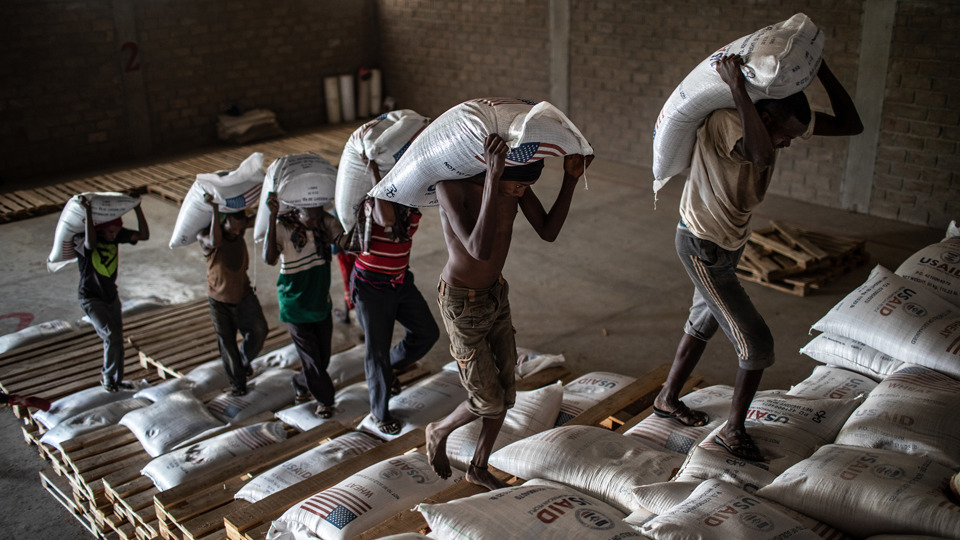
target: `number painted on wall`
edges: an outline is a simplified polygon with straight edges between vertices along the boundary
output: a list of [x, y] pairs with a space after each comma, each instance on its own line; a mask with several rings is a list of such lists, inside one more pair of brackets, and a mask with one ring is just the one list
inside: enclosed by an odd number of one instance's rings
[[138, 57], [139, 53], [139, 45], [135, 42], [126, 42], [121, 47], [121, 51], [127, 55], [126, 63], [124, 69], [125, 72], [132, 72], [139, 71], [141, 65]]

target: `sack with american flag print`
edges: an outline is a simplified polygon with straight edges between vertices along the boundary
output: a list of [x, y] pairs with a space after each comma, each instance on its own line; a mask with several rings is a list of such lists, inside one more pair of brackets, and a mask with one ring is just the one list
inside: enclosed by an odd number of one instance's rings
[[408, 454], [389, 458], [356, 473], [332, 487], [307, 498], [288, 509], [281, 517], [273, 522], [266, 538], [270, 540], [298, 540], [318, 537], [327, 540], [336, 540], [353, 538], [366, 530], [438, 493], [462, 479], [463, 473], [455, 469], [448, 479], [441, 479], [433, 470], [424, 454], [415, 452]]
[[236, 170], [199, 174], [184, 199], [169, 243], [170, 248], [189, 245], [197, 241], [197, 235], [200, 231], [210, 229], [213, 210], [204, 200], [204, 194], [210, 194], [221, 213], [241, 212], [256, 205], [259, 200], [265, 174], [263, 168], [263, 153], [255, 152], [245, 159]]
[[437, 207], [436, 184], [441, 181], [469, 178], [486, 171], [483, 146], [487, 136], [493, 133], [499, 134], [510, 148], [506, 163], [507, 167], [524, 165], [549, 157], [560, 157], [570, 154], [593, 155], [593, 149], [578, 129], [559, 109], [547, 102], [535, 103], [531, 101], [509, 98], [479, 98], [462, 103], [448, 110], [432, 122], [413, 142], [387, 176], [368, 193], [372, 196], [412, 207]]

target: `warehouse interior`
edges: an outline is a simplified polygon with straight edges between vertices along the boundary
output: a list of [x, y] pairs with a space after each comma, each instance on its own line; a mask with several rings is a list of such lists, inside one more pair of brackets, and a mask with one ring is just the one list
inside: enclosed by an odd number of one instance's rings
[[[217, 116], [228, 110], [269, 109], [289, 137], [351, 122], [331, 122], [324, 79], [380, 70], [383, 96], [393, 107], [435, 117], [456, 104], [477, 97], [508, 96], [553, 103], [574, 122], [596, 151], [596, 159], [578, 185], [566, 224], [556, 242], [542, 242], [526, 222], [519, 220], [504, 275], [509, 283], [518, 346], [564, 356], [571, 372], [609, 371], [638, 377], [673, 359], [693, 290], [673, 246], [683, 175], [653, 196], [651, 133], [664, 102], [690, 70], [725, 43], [803, 11], [825, 35], [823, 57], [854, 99], [866, 129], [859, 137], [804, 139], [781, 151], [767, 198], [754, 215], [755, 229], [774, 221], [817, 233], [862, 241], [867, 256], [804, 296], [749, 282], [744, 285], [774, 334], [777, 363], [765, 373], [760, 389], [786, 389], [805, 378], [818, 362], [797, 352], [811, 339], [810, 326], [863, 281], [877, 263], [893, 270], [915, 251], [942, 239], [949, 223], [960, 218], [960, 48], [950, 38], [960, 24], [960, 6], [948, 0], [764, 1], [750, 3], [538, 0], [473, 4], [443, 0], [292, 1], [278, 5], [261, 1], [17, 0], [0, 5], [3, 65], [0, 194], [203, 155], [228, 146], [217, 138]], [[45, 263], [59, 215], [50, 213], [0, 224], [3, 315], [28, 313], [33, 323], [81, 318], [73, 267], [48, 273]], [[150, 242], [123, 249], [119, 283], [121, 298], [154, 298], [168, 305], [204, 297], [204, 262], [197, 246], [167, 248], [179, 208], [149, 194], [142, 203], [153, 233]], [[3, 440], [0, 530], [9, 538], [83, 538], [90, 534], [38, 484], [37, 473], [45, 464], [23, 440], [17, 420], [8, 408], [0, 412], [0, 436]], [[429, 209], [414, 242], [411, 267], [436, 319], [435, 286], [447, 258], [437, 211]], [[696, 371], [712, 384], [733, 384], [737, 358], [728, 340], [717, 335]], [[250, 269], [268, 320], [277, 325], [276, 269], [259, 261]], [[533, 188], [542, 201], [551, 202], [559, 188], [562, 160], [548, 159], [543, 179]], [[334, 327], [334, 351], [363, 342], [356, 319]], [[451, 359], [444, 333], [421, 364], [434, 372]], [[829, 108], [823, 89], [814, 80], [807, 92], [815, 111]], [[19, 331], [18, 318], [0, 318], [0, 335]], [[335, 270], [331, 298], [342, 298], [343, 288]], [[251, 254], [262, 249], [247, 236]], [[351, 120], [356, 127], [374, 113]]]

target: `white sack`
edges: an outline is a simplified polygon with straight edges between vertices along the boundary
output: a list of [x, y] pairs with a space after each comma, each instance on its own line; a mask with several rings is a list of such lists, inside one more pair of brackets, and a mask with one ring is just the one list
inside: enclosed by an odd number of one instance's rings
[[147, 407], [129, 412], [120, 420], [119, 424], [126, 426], [138, 439], [146, 452], [152, 457], [156, 457], [174, 448], [179, 444], [199, 434], [214, 428], [222, 427], [222, 423], [212, 416], [198, 399], [191, 393], [184, 391], [168, 395], [163, 399]]
[[586, 374], [564, 386], [563, 402], [555, 424], [557, 426], [561, 426], [589, 408], [597, 404], [629, 384], [635, 381], [634, 377], [627, 376], [614, 373], [597, 371]]
[[262, 473], [243, 486], [234, 496], [235, 499], [242, 499], [253, 503], [313, 476], [345, 461], [377, 447], [381, 442], [368, 434], [357, 432], [350, 432], [308, 450]]
[[149, 405], [150, 400], [134, 398], [109, 403], [84, 411], [58, 423], [55, 427], [44, 433], [39, 442], [60, 449], [62, 442], [75, 438], [85, 433], [91, 432], [109, 426], [117, 424], [126, 413]]
[[[638, 503], [642, 508], [633, 512], [625, 518], [626, 522], [639, 527], [657, 516], [666, 512], [685, 501], [702, 482], [696, 481], [681, 482], [675, 481], [669, 481], [638, 487], [634, 491]], [[831, 526], [770, 500], [763, 500], [765, 505], [771, 505], [780, 512], [795, 520], [822, 538], [829, 540], [852, 540], [852, 538]], [[750, 490], [743, 490], [748, 493], [754, 493]], [[712, 483], [717, 480], [707, 480]]]
[[[507, 410], [503, 424], [491, 451], [495, 452], [511, 443], [552, 428], [560, 408], [563, 395], [563, 386], [558, 382], [532, 391], [518, 391], [514, 406]], [[478, 438], [482, 428], [483, 419], [479, 418], [457, 429], [447, 437], [446, 452], [452, 466], [466, 470], [473, 458]]]
[[[515, 369], [515, 379], [519, 381], [541, 371], [554, 367], [563, 365], [565, 361], [564, 355], [560, 354], [539, 353], [523, 347], [517, 347], [518, 357]], [[447, 363], [442, 366], [443, 370], [459, 373], [459, 367], [455, 360]]]
[[757, 495], [777, 502], [857, 537], [864, 537], [881, 533], [938, 535], [948, 538], [960, 538], [960, 508], [948, 499], [945, 490], [947, 478], [953, 473], [951, 469], [925, 456], [914, 456], [888, 450], [858, 448], [831, 444], [821, 448], [812, 456], [788, 469], [771, 484], [759, 490]]
[[189, 245], [197, 241], [197, 233], [210, 228], [213, 212], [211, 206], [204, 201], [204, 194], [210, 194], [222, 214], [242, 211], [255, 205], [259, 199], [264, 178], [263, 163], [263, 153], [255, 152], [245, 159], [236, 170], [199, 174], [184, 199], [179, 211], [169, 244], [170, 248]]
[[119, 401], [131, 399], [138, 390], [147, 386], [146, 380], [141, 382], [134, 382], [131, 390], [120, 390], [114, 393], [108, 392], [99, 385], [77, 392], [54, 401], [48, 411], [36, 411], [32, 414], [34, 419], [42, 424], [48, 429], [52, 429], [61, 422], [82, 412], [87, 411], [99, 406]]
[[746, 64], [741, 68], [745, 75], [747, 93], [753, 102], [763, 99], [780, 99], [804, 90], [815, 78], [819, 68], [824, 42], [824, 35], [805, 14], [797, 13], [788, 20], [762, 28], [723, 47], [705, 59], [689, 73], [668, 98], [658, 116], [653, 135], [653, 158], [654, 192], [658, 191], [669, 179], [689, 166], [693, 155], [697, 129], [707, 115], [715, 110], [735, 107], [731, 91], [715, 69], [715, 64], [723, 55], [740, 54]]
[[268, 540], [297, 540], [315, 535], [326, 540], [336, 540], [352, 538], [365, 530], [439, 492], [463, 478], [461, 473], [455, 473], [446, 480], [440, 478], [429, 465], [426, 455], [417, 452], [390, 458], [356, 473], [335, 486], [314, 495], [294, 505], [272, 524], [267, 536]]
[[29, 344], [51, 337], [75, 330], [74, 326], [68, 321], [61, 319], [49, 321], [26, 327], [16, 332], [0, 336], [0, 354], [4, 354]]
[[761, 498], [746, 492], [736, 486], [717, 480], [708, 480], [699, 485], [689, 497], [680, 504], [647, 522], [642, 526], [641, 531], [652, 539], [661, 540], [689, 540], [721, 538], [732, 538], [748, 540], [768, 540], [789, 538], [799, 540], [820, 540], [819, 536], [796, 520]]
[[314, 413], [318, 403], [314, 400], [278, 411], [275, 416], [286, 424], [296, 427], [299, 431], [307, 431], [324, 423], [334, 421], [348, 427], [355, 427], [370, 410], [368, 384], [364, 381], [346, 387], [336, 392], [333, 417], [328, 419], [321, 418]]
[[814, 324], [813, 329], [852, 338], [904, 362], [921, 365], [960, 378], [960, 309], [916, 283], [901, 277], [879, 265], [874, 268], [866, 282], [837, 303], [826, 315]]
[[341, 386], [364, 375], [365, 345], [361, 343], [349, 349], [331, 355], [330, 361], [327, 371], [333, 382], [336, 387]]
[[668, 480], [683, 461], [683, 456], [670, 452], [659, 452], [636, 440], [599, 427], [587, 426], [566, 426], [546, 431], [511, 444], [490, 455], [490, 465], [520, 478], [540, 478], [568, 485], [627, 513], [637, 508], [632, 489], [646, 484]]
[[689, 393], [681, 398], [682, 402], [692, 409], [706, 413], [709, 421], [703, 426], [686, 426], [674, 419], [658, 417], [652, 414], [625, 432], [624, 435], [637, 439], [655, 449], [663, 449], [687, 455], [690, 450], [716, 428], [725, 422], [728, 415], [733, 394], [733, 388], [725, 385], [715, 385]]
[[842, 399], [807, 399], [789, 396], [779, 391], [765, 391], [757, 393], [747, 412], [746, 428], [764, 456], [766, 462], [751, 462], [734, 457], [714, 440], [722, 425], [709, 434], [690, 454], [675, 479], [679, 481], [705, 480], [715, 478], [749, 489], [755, 489], [767, 484], [781, 472], [812, 454], [818, 446], [832, 442], [849, 416], [863, 400], [862, 396], [858, 398]]
[[194, 384], [192, 391], [196, 396], [201, 397], [214, 391], [229, 387], [230, 383], [228, 375], [226, 373], [222, 360], [218, 359], [207, 362], [199, 365], [186, 374], [183, 378], [190, 381]]
[[826, 332], [818, 335], [800, 350], [800, 352], [824, 364], [836, 366], [865, 375], [876, 381], [880, 380], [902, 367], [904, 363], [871, 347], [859, 341], [830, 333]]
[[173, 393], [184, 391], [193, 391], [196, 383], [190, 379], [175, 377], [160, 382], [155, 385], [144, 388], [138, 391], [133, 397], [136, 398], [143, 398], [148, 400], [152, 403], [160, 400]]
[[274, 161], [267, 169], [260, 195], [259, 207], [254, 227], [254, 238], [256, 242], [262, 242], [266, 234], [270, 212], [266, 201], [270, 192], [276, 192], [279, 204], [278, 216], [300, 208], [325, 207], [326, 211], [332, 210], [336, 186], [337, 172], [336, 168], [319, 155], [310, 153], [283, 156]]
[[897, 275], [920, 284], [928, 288], [935, 294], [955, 306], [960, 307], [960, 237], [946, 239], [938, 243], [930, 245], [918, 251], [906, 259], [895, 271]]
[[385, 113], [368, 122], [353, 132], [345, 145], [338, 167], [335, 199], [337, 215], [345, 231], [350, 231], [356, 223], [355, 216], [359, 203], [373, 186], [375, 181], [371, 168], [375, 164], [379, 169], [381, 178], [389, 172], [407, 149], [412, 141], [429, 122], [429, 118], [424, 117], [409, 109], [403, 109]]
[[553, 540], [618, 540], [628, 538], [645, 538], [623, 521], [623, 513], [609, 505], [567, 486], [533, 480], [520, 486], [504, 488], [440, 504], [420, 504], [415, 508], [420, 511], [431, 529], [431, 536], [443, 540], [480, 539], [513, 540], [548, 539]]
[[[47, 260], [47, 269], [55, 272], [78, 258], [73, 243], [73, 236], [85, 232], [86, 211], [78, 201], [80, 195], [76, 195], [66, 202], [56, 227], [53, 246]], [[122, 216], [137, 206], [140, 202], [140, 198], [113, 192], [86, 192], [82, 194], [90, 201], [93, 218], [95, 225], [113, 220]]]
[[506, 163], [507, 167], [527, 164], [551, 156], [564, 156], [570, 154], [593, 155], [593, 149], [573, 123], [558, 109], [547, 102], [534, 103], [529, 101], [509, 98], [482, 98], [468, 101], [449, 109], [423, 130], [389, 174], [368, 193], [372, 196], [413, 207], [427, 207], [438, 206], [436, 185], [439, 181], [469, 178], [485, 171], [483, 144], [489, 134], [498, 133], [510, 148]]
[[179, 485], [194, 475], [200, 475], [226, 463], [235, 458], [248, 454], [254, 450], [286, 440], [286, 434], [280, 422], [264, 422], [239, 428], [217, 436], [165, 454], [152, 460], [141, 470], [142, 474], [150, 478], [159, 491], [164, 491]]
[[290, 368], [300, 365], [300, 359], [295, 344], [291, 343], [285, 346], [263, 354], [252, 360], [251, 365], [256, 372], [263, 372], [270, 368]]
[[795, 385], [788, 391], [786, 395], [814, 399], [841, 399], [853, 397], [862, 394], [868, 394], [878, 385], [872, 379], [841, 368], [829, 366], [817, 366], [808, 378]]
[[924, 454], [937, 461], [955, 468], [960, 465], [960, 381], [927, 368], [919, 366], [906, 366], [884, 379], [852, 414], [836, 437], [835, 444], [893, 450], [910, 454]]
[[226, 392], [212, 399], [207, 405], [208, 410], [221, 420], [228, 423], [234, 423], [239, 422], [265, 411], [275, 411], [293, 402], [295, 398], [295, 391], [290, 381], [296, 372], [286, 369], [271, 369], [247, 382], [247, 393], [242, 396], [234, 396]]
[[391, 440], [417, 428], [421, 428], [448, 415], [461, 403], [467, 399], [467, 393], [460, 384], [458, 375], [447, 371], [440, 371], [402, 390], [400, 394], [391, 397], [388, 404], [391, 417], [404, 423], [401, 431], [395, 435], [384, 434], [378, 429], [372, 415], [367, 415], [359, 425], [359, 430], [368, 432], [387, 440]]

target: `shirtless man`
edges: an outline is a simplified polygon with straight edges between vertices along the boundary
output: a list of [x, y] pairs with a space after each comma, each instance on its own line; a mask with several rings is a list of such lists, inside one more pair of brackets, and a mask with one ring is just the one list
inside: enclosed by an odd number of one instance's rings
[[473, 458], [466, 474], [467, 481], [492, 490], [506, 486], [488, 471], [487, 462], [507, 411], [515, 402], [515, 367], [517, 355], [508, 297], [508, 286], [501, 274], [509, 250], [515, 218], [519, 208], [541, 238], [551, 242], [556, 239], [566, 219], [576, 184], [594, 156], [570, 155], [565, 157], [562, 187], [550, 212], [546, 212], [530, 186], [539, 178], [543, 165], [542, 160], [523, 166], [505, 168], [508, 145], [500, 136], [491, 133], [483, 144], [487, 172], [465, 180], [444, 181], [437, 184], [441, 220], [449, 257], [439, 284], [439, 302], [445, 326], [451, 341], [451, 354], [457, 360], [461, 382], [468, 393], [468, 399], [442, 420], [429, 424], [426, 429], [428, 459], [439, 476], [446, 479], [452, 474], [446, 451], [446, 439], [453, 430], [481, 417], [482, 427]]

